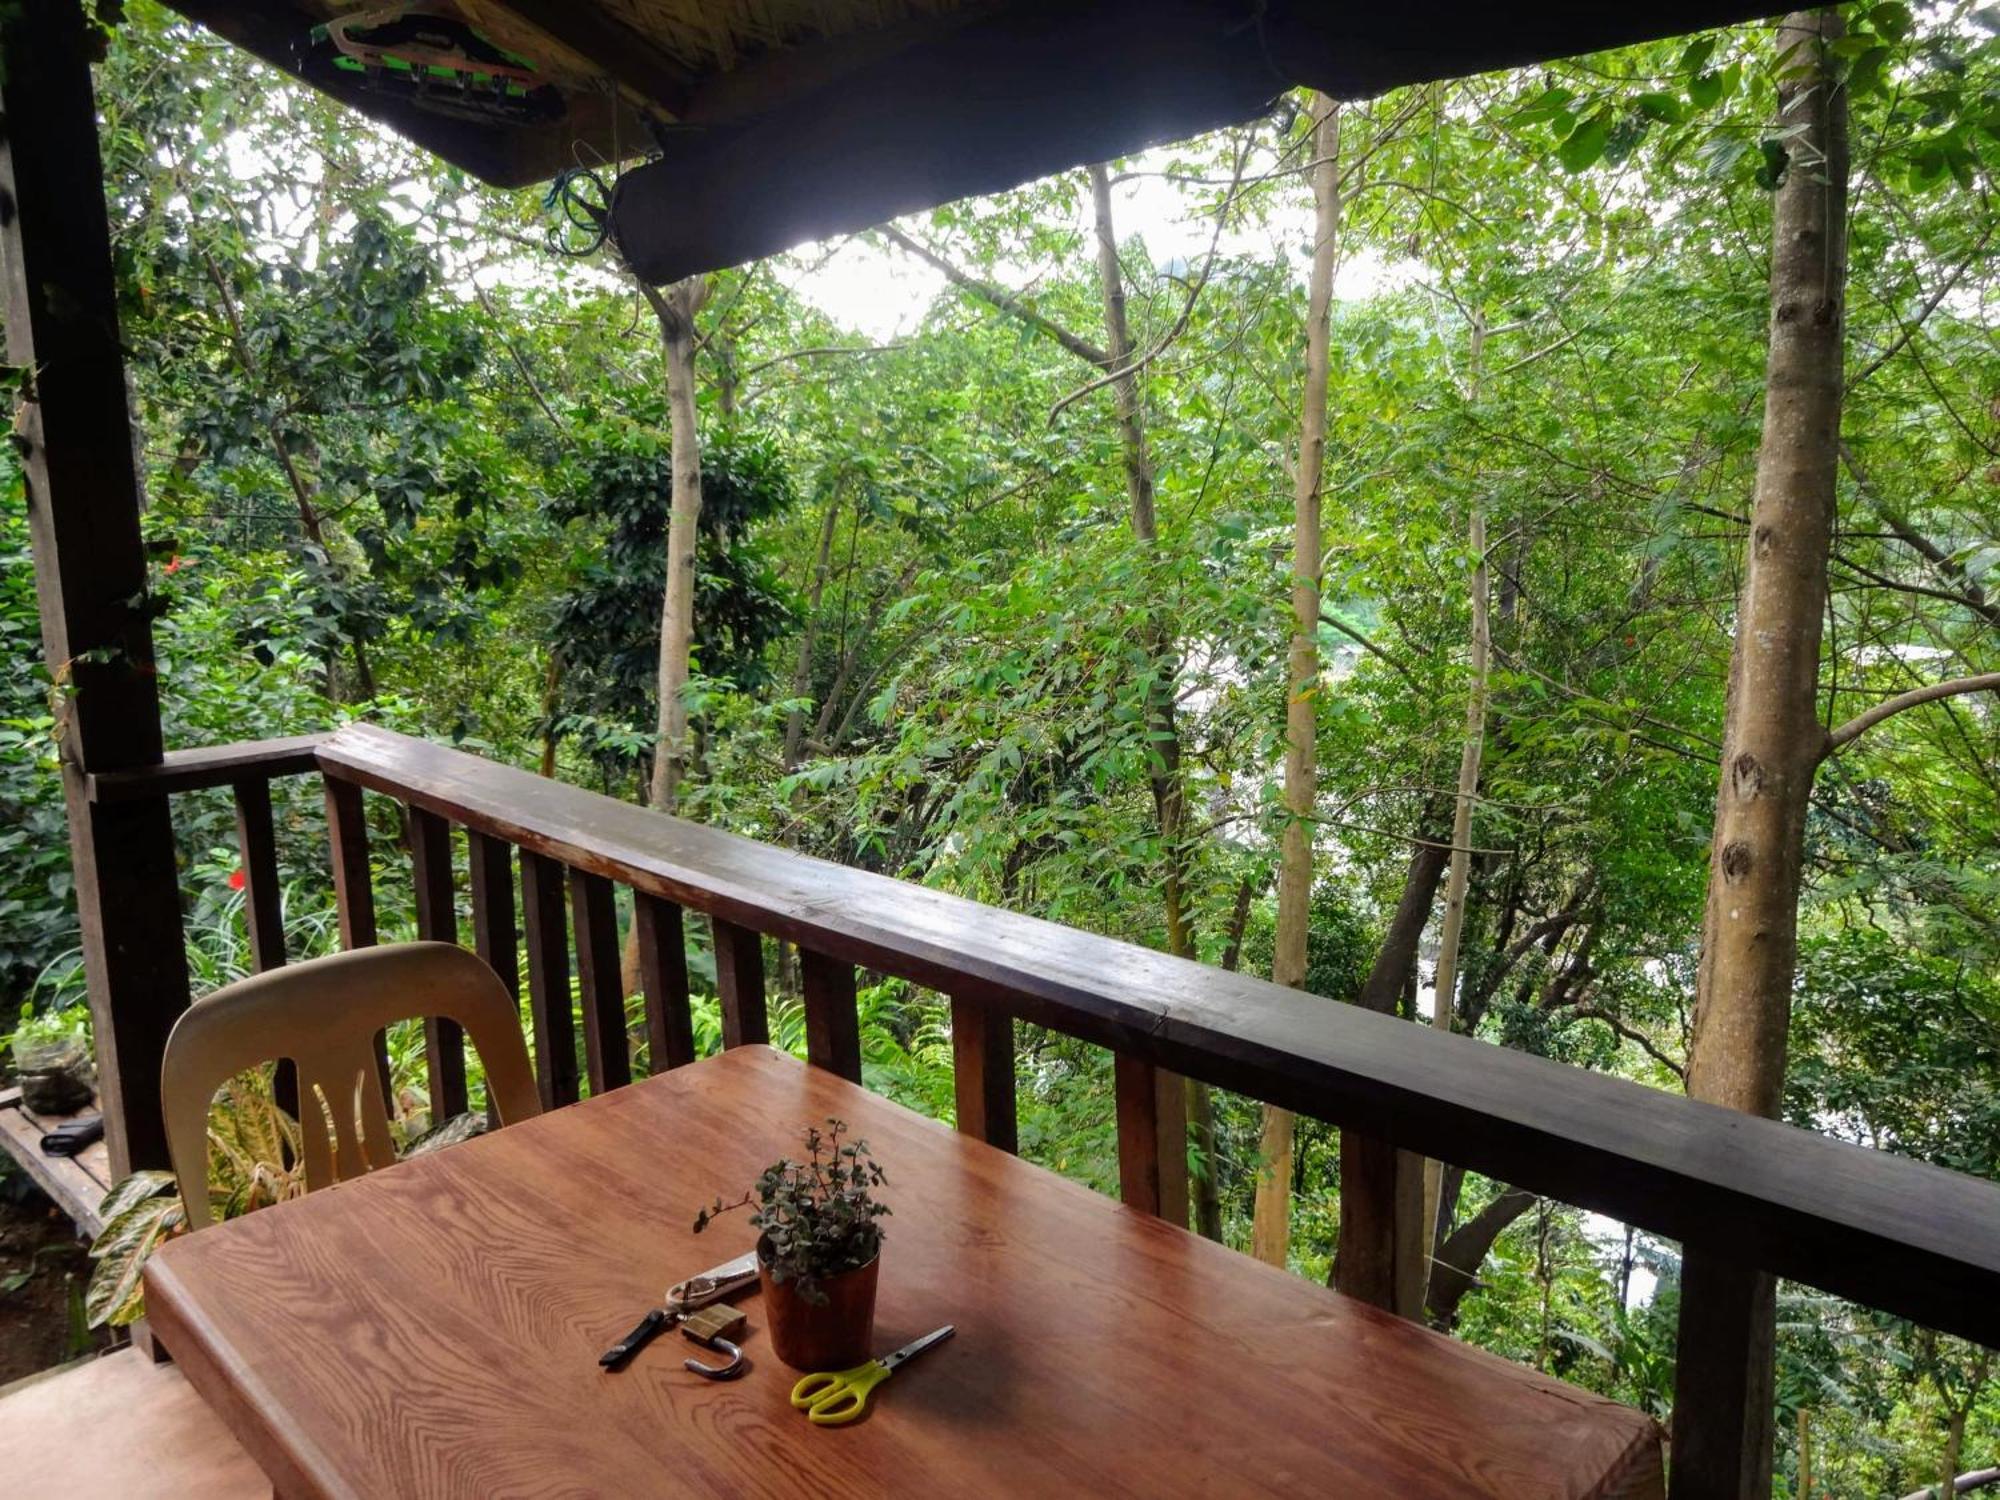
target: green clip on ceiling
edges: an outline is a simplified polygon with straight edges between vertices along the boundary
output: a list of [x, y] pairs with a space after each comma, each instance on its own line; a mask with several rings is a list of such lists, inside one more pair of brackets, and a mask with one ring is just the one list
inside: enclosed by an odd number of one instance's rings
[[1256, 116], [1285, 88], [1310, 84], [1341, 98], [1743, 21], [1771, 11], [1753, 0], [1495, 5], [1483, 0], [1416, 0], [1396, 7], [1313, 0], [471, 0], [339, 5], [317, 0], [171, 0], [180, 11], [487, 181], [507, 187], [543, 181], [580, 162], [645, 158], [618, 181], [609, 231], [633, 269], [655, 284], [756, 258], [803, 242]]

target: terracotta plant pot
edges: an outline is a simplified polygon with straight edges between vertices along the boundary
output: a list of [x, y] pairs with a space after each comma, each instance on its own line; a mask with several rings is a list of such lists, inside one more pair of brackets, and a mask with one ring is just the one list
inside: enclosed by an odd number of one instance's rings
[[817, 1287], [825, 1300], [820, 1303], [806, 1301], [793, 1281], [775, 1282], [766, 1257], [766, 1241], [758, 1245], [761, 1289], [773, 1351], [782, 1362], [802, 1372], [839, 1371], [855, 1367], [873, 1356], [872, 1337], [880, 1254], [863, 1266], [820, 1280]]

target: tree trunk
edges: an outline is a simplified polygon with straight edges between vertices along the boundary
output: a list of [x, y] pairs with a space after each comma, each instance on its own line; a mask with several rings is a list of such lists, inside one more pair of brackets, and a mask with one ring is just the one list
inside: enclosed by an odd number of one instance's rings
[[[829, 570], [833, 541], [841, 506], [841, 492], [837, 485], [829, 499], [820, 534], [805, 618], [789, 696], [796, 701], [803, 700], [810, 690], [812, 659], [816, 643], [818, 615]], [[804, 736], [805, 714], [804, 709], [795, 707], [788, 712], [783, 742], [782, 765], [787, 772], [795, 770], [800, 762]]]
[[1521, 1189], [1506, 1188], [1477, 1214], [1446, 1236], [1438, 1251], [1436, 1263], [1427, 1282], [1426, 1309], [1434, 1326], [1449, 1331], [1454, 1325], [1463, 1296], [1475, 1286], [1478, 1271], [1499, 1235], [1536, 1204], [1536, 1196]]
[[[1314, 118], [1312, 185], [1316, 210], [1314, 250], [1308, 281], [1305, 376], [1295, 479], [1294, 549], [1291, 585], [1292, 621], [1287, 668], [1284, 788], [1285, 823], [1281, 834], [1277, 923], [1271, 978], [1279, 984], [1302, 988], [1306, 982], [1314, 864], [1313, 853], [1316, 800], [1316, 714], [1321, 673], [1318, 640], [1322, 567], [1322, 487], [1329, 387], [1331, 291], [1337, 254], [1341, 200], [1337, 166], [1339, 123], [1337, 104], [1316, 92], [1309, 101]], [[1263, 1107], [1259, 1170], [1254, 1207], [1252, 1254], [1270, 1265], [1285, 1266], [1289, 1245], [1295, 1123], [1291, 1111], [1267, 1104]]]
[[671, 431], [672, 492], [658, 678], [658, 747], [649, 790], [649, 805], [662, 812], [673, 812], [688, 759], [687, 712], [683, 694], [689, 677], [699, 520], [702, 502], [699, 440], [694, 379], [694, 317], [707, 297], [707, 281], [697, 276], [648, 295], [661, 326], [665, 354]]
[[[1788, 14], [1779, 27], [1779, 129], [1785, 132], [1791, 162], [1775, 199], [1764, 423], [1731, 668], [1687, 1088], [1694, 1098], [1770, 1117], [1780, 1105], [1802, 879], [1804, 823], [1814, 772], [1826, 744], [1816, 705], [1841, 414], [1846, 262], [1847, 103], [1829, 47], [1842, 30], [1835, 11]], [[1677, 1373], [1676, 1469], [1692, 1493], [1768, 1493], [1772, 1455], [1773, 1302], [1767, 1287], [1746, 1285], [1732, 1293], [1717, 1280], [1728, 1268], [1712, 1267], [1700, 1278], [1752, 1311], [1754, 1322], [1745, 1344], [1684, 1345]], [[1741, 1384], [1742, 1433], [1732, 1455], [1705, 1447], [1701, 1432], [1725, 1373]]]

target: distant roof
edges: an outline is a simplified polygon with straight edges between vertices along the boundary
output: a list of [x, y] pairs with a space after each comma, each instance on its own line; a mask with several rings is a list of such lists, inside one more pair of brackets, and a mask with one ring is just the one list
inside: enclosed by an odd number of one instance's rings
[[183, 13], [492, 184], [520, 187], [572, 167], [648, 156], [619, 182], [611, 229], [635, 270], [655, 283], [743, 261], [812, 239], [1254, 117], [1287, 87], [1310, 84], [1340, 98], [1364, 98], [1399, 85], [1531, 63], [1736, 22], [1772, 12], [1757, 0], [1569, 0], [1510, 4], [1485, 0], [795, 0], [362, 0], [168, 0]]

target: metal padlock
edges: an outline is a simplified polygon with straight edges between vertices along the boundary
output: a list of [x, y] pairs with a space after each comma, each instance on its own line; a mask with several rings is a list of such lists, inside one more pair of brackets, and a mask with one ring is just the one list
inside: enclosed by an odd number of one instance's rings
[[747, 1315], [739, 1309], [724, 1303], [714, 1303], [688, 1315], [681, 1324], [681, 1332], [690, 1340], [728, 1355], [731, 1363], [721, 1367], [710, 1366], [690, 1357], [683, 1362], [686, 1368], [707, 1378], [719, 1380], [736, 1378], [747, 1370], [747, 1362], [735, 1340], [742, 1337], [747, 1324]]

